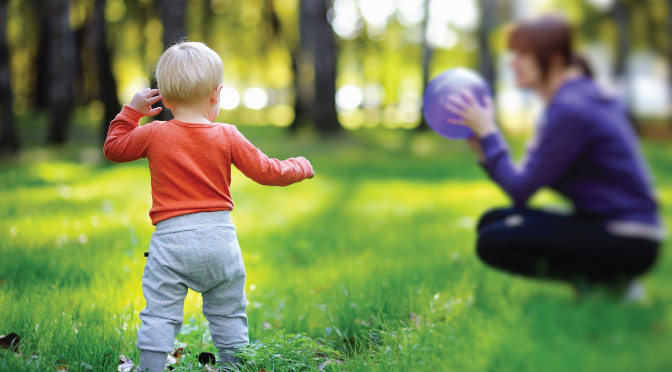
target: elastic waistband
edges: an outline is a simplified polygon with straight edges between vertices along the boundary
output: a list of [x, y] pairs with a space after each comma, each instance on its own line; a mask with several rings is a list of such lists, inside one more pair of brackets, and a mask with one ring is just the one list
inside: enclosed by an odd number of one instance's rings
[[161, 234], [215, 227], [223, 227], [234, 228], [234, 225], [232, 221], [230, 211], [224, 210], [225, 211], [201, 212], [182, 215], [158, 222], [156, 226], [155, 234]]

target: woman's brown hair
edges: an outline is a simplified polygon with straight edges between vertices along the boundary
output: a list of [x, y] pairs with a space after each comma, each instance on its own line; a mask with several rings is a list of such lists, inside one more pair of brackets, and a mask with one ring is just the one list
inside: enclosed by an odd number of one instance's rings
[[573, 40], [573, 32], [572, 28], [564, 18], [555, 14], [542, 16], [517, 23], [509, 35], [508, 42], [509, 49], [523, 53], [532, 53], [539, 64], [544, 80], [548, 75], [552, 59], [557, 56], [561, 57], [566, 66], [575, 66], [581, 69], [584, 74], [589, 77], [593, 76], [592, 70], [589, 65], [586, 59], [574, 53], [572, 44]]

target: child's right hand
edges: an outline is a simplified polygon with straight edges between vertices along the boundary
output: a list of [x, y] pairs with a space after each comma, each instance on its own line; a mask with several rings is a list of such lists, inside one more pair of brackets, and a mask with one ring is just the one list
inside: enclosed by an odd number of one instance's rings
[[309, 165], [311, 169], [311, 175], [307, 177], [307, 179], [311, 179], [314, 178], [315, 174], [314, 169], [310, 161], [304, 157], [301, 156]]
[[154, 89], [146, 88], [136, 93], [131, 100], [129, 106], [145, 116], [153, 116], [158, 114], [163, 109], [160, 107], [152, 108], [151, 106], [162, 99], [158, 89]]

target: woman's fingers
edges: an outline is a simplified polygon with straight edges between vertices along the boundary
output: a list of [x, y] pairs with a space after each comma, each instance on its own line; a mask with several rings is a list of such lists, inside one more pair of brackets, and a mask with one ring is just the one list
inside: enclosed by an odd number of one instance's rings
[[461, 92], [461, 96], [464, 97], [464, 98], [469, 106], [473, 106], [476, 104], [476, 100], [475, 97], [472, 92], [468, 90], [465, 90]]
[[447, 109], [449, 104], [452, 108], [459, 109], [457, 110], [463, 111], [468, 108], [466, 104], [462, 98], [458, 95], [453, 95], [449, 96], [446, 106]]
[[456, 118], [452, 118], [448, 117], [450, 118], [446, 118], [446, 122], [450, 124], [465, 125], [467, 125], [466, 120], [460, 117]]
[[492, 98], [489, 96], [485, 96], [483, 99], [485, 106], [485, 107], [489, 109], [493, 107], [493, 105]]
[[448, 102], [444, 107], [449, 111], [458, 115], [462, 115], [464, 113], [464, 109], [456, 104], [452, 103], [453, 102]]

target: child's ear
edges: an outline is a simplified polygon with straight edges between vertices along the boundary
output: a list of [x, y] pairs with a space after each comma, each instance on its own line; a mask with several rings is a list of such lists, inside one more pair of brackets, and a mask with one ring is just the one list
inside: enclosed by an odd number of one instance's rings
[[213, 91], [211, 95], [211, 102], [212, 104], [216, 104], [219, 103], [220, 95], [223, 85], [221, 82]]
[[171, 105], [172, 106], [167, 100], [163, 99], [162, 100], [163, 106], [167, 109], [171, 109]]

